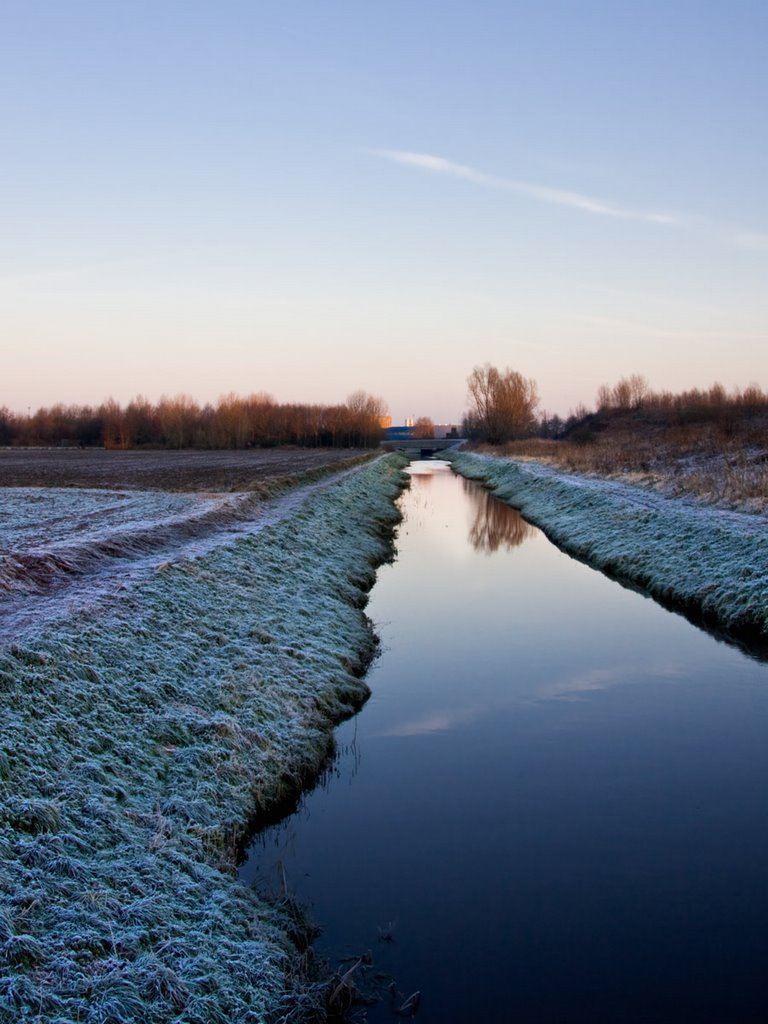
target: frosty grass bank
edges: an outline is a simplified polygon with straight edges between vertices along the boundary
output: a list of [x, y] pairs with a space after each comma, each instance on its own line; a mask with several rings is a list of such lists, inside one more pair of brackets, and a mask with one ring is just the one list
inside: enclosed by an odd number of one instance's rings
[[390, 455], [332, 479], [280, 522], [189, 560], [162, 564], [115, 599], [82, 609], [0, 645], [0, 1021], [69, 1024], [138, 1022], [208, 1024], [277, 1020], [302, 996], [297, 951], [289, 936], [296, 922], [285, 907], [266, 903], [234, 878], [233, 859], [255, 813], [300, 787], [320, 768], [331, 747], [331, 724], [360, 706], [368, 692], [361, 676], [374, 648], [374, 636], [363, 610], [377, 565], [390, 556], [404, 460]]
[[457, 472], [484, 485], [497, 497], [518, 509], [562, 549], [625, 584], [647, 593], [669, 608], [679, 610], [723, 636], [768, 652], [768, 521], [765, 515], [731, 511], [706, 505], [692, 499], [670, 498], [646, 488], [606, 479], [569, 474], [537, 463], [463, 452], [446, 453]]
[[[401, 457], [387, 456], [341, 474], [295, 503], [281, 520], [190, 558], [161, 564], [112, 600], [100, 601], [0, 643], [0, 1022], [33, 1021], [40, 1024], [237, 1024], [289, 1020], [311, 994], [294, 941], [297, 922], [289, 903], [267, 903], [233, 877], [236, 852], [257, 812], [296, 791], [316, 773], [330, 752], [332, 724], [361, 705], [368, 692], [361, 676], [375, 646], [363, 608], [377, 565], [390, 556], [398, 514], [393, 503], [404, 483]], [[542, 528], [561, 548], [735, 639], [768, 646], [768, 534], [765, 517], [711, 508], [616, 482], [565, 474], [540, 465], [459, 452], [449, 456], [459, 473], [479, 481]]]

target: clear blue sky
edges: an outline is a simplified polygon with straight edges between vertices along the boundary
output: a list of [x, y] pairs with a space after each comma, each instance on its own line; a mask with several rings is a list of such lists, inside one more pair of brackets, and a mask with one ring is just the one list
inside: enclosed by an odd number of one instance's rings
[[767, 2], [428, 0], [207, 0], [4, 0], [0, 41], [1, 220], [0, 245], [0, 326], [3, 350], [0, 402], [13, 408], [187, 391], [202, 402], [226, 392], [268, 391], [281, 401], [336, 401], [358, 387], [383, 396], [397, 421], [410, 414], [455, 420], [465, 407], [465, 378], [476, 363], [506, 364], [537, 380], [545, 408], [562, 413], [626, 373], [643, 373], [656, 388], [768, 383], [768, 8]]

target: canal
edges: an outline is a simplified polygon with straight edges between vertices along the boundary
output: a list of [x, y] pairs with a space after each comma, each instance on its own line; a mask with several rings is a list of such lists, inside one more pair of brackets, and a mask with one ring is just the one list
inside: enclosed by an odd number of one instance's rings
[[[285, 879], [323, 930], [315, 948], [335, 962], [371, 951], [368, 987], [391, 975], [402, 998], [421, 991], [420, 1022], [740, 1022], [768, 1020], [768, 668], [560, 552], [516, 513], [438, 461], [411, 464], [412, 486], [403, 496], [396, 561], [380, 570], [368, 610], [383, 643], [368, 677], [373, 695], [360, 714], [337, 730], [339, 755], [331, 771], [294, 815], [255, 839], [241, 877], [269, 889]], [[394, 1020], [387, 992], [358, 1018], [373, 1022]]]

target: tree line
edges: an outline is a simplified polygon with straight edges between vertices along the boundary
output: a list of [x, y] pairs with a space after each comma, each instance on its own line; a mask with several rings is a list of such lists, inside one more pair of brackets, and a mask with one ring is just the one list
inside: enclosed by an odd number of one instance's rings
[[356, 390], [342, 405], [279, 403], [265, 392], [242, 397], [232, 393], [221, 397], [216, 404], [201, 405], [188, 395], [164, 396], [155, 404], [139, 395], [124, 406], [112, 398], [96, 406], [57, 404], [23, 416], [0, 407], [0, 445], [54, 446], [58, 445], [101, 446], [111, 449], [154, 448], [214, 448], [223, 449], [293, 445], [308, 447], [375, 447], [382, 438], [380, 419], [387, 411], [383, 399]]
[[768, 412], [768, 395], [756, 384], [751, 384], [745, 388], [735, 388], [729, 392], [721, 383], [716, 382], [707, 389], [689, 389], [679, 393], [652, 390], [643, 376], [635, 374], [621, 379], [612, 387], [603, 384], [598, 390], [596, 401], [598, 412], [640, 410], [672, 422], [687, 423], [715, 421], [723, 417], [734, 416], [751, 416]]
[[634, 374], [620, 378], [614, 385], [600, 385], [596, 397], [596, 412], [581, 404], [565, 418], [538, 411], [539, 400], [536, 382], [509, 368], [501, 370], [487, 363], [474, 368], [467, 379], [469, 407], [462, 424], [463, 436], [493, 444], [531, 437], [558, 439], [570, 436], [587, 422], [626, 413], [636, 413], [646, 420], [662, 425], [713, 424], [727, 431], [735, 421], [768, 416], [768, 394], [755, 384], [728, 392], [718, 381], [706, 389], [690, 389], [677, 393], [653, 390], [642, 375]]

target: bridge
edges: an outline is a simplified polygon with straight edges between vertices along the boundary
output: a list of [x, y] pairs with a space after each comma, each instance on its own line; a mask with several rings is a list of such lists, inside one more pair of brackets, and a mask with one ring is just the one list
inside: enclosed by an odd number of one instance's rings
[[389, 439], [381, 442], [381, 446], [386, 450], [403, 452], [413, 458], [430, 458], [442, 451], [458, 447], [465, 442], [465, 438], [448, 437], [446, 438], [403, 438]]

